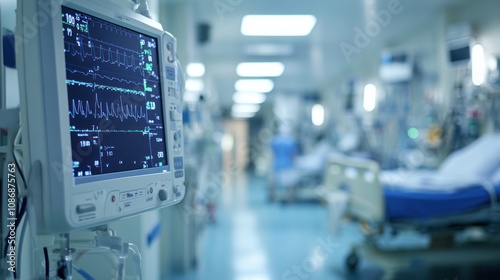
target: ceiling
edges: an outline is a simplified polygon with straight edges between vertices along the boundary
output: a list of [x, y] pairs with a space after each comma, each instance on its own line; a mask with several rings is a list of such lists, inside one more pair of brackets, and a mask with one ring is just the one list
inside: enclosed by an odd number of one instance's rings
[[[234, 92], [234, 84], [238, 77], [235, 70], [238, 62], [278, 61], [284, 63], [286, 68], [282, 76], [273, 79], [275, 83], [274, 92], [299, 93], [320, 91], [333, 77], [359, 63], [364, 53], [369, 53], [369, 48], [384, 45], [415, 28], [420, 24], [451, 5], [455, 5], [468, 0], [427, 0], [423, 1], [403, 0], [315, 0], [191, 0], [195, 22], [206, 22], [211, 26], [210, 39], [207, 43], [198, 46], [199, 57], [205, 64], [208, 78], [216, 91], [223, 108], [231, 105], [231, 97]], [[310, 35], [305, 37], [245, 37], [240, 32], [242, 17], [249, 14], [311, 14], [316, 16], [317, 23]], [[353, 55], [350, 63], [339, 45], [343, 42], [354, 45], [355, 27], [364, 29], [367, 23], [375, 19], [373, 15], [388, 10], [389, 5], [395, 1], [400, 4], [400, 13], [392, 15], [386, 26], [382, 26], [379, 33], [371, 39], [370, 45], [363, 49], [361, 55]], [[291, 55], [269, 56], [257, 56], [248, 54], [244, 51], [255, 44], [287, 44], [293, 51]], [[170, 0], [170, 2], [179, 2], [179, 0]]]

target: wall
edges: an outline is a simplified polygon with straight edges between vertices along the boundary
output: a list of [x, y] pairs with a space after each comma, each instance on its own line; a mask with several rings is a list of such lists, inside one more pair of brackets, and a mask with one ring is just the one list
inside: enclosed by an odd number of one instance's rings
[[[161, 221], [162, 225], [161, 236], [161, 255], [160, 262], [163, 264], [161, 268], [161, 275], [165, 277], [170, 274], [175, 273], [180, 273], [188, 271], [193, 263], [193, 257], [190, 248], [194, 243], [193, 237], [194, 233], [193, 231], [194, 221], [187, 210], [190, 206], [192, 191], [188, 185], [185, 199], [178, 205], [160, 210]], [[179, 61], [185, 65], [190, 62], [193, 57], [194, 51], [194, 36], [193, 3], [190, 1], [177, 1], [173, 3], [169, 3], [166, 1], [160, 1], [159, 8], [161, 12], [160, 17], [160, 22], [163, 28], [175, 36], [177, 40], [177, 56]]]

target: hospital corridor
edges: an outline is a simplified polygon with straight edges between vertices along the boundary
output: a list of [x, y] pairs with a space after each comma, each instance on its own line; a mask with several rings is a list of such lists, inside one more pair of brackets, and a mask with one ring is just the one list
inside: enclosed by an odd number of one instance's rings
[[0, 0], [0, 280], [461, 280], [500, 280], [500, 0], [120, 0]]
[[[187, 273], [176, 274], [166, 279], [185, 280], [208, 279], [353, 279], [382, 279], [384, 271], [371, 263], [366, 261], [360, 264], [357, 273], [349, 273], [346, 269], [346, 258], [349, 254], [351, 247], [363, 241], [363, 236], [355, 225], [345, 222], [342, 231], [332, 232], [327, 221], [329, 209], [323, 205], [307, 201], [291, 204], [270, 204], [267, 200], [265, 179], [259, 177], [243, 175], [233, 189], [224, 189], [224, 200], [218, 213], [217, 222], [210, 225], [202, 236], [198, 263], [195, 269]], [[499, 271], [497, 262], [488, 262], [478, 265], [453, 265], [429, 267], [424, 265], [415, 259], [413, 264], [398, 272], [394, 279], [494, 279]], [[424, 235], [410, 233], [392, 240], [392, 246], [398, 246], [418, 248], [427, 246], [429, 241]]]

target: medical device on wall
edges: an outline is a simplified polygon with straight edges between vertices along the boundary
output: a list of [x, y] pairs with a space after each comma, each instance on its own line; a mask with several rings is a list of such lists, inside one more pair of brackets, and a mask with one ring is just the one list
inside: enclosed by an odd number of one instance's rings
[[413, 58], [409, 55], [405, 53], [394, 53], [386, 51], [382, 54], [381, 59], [381, 64], [379, 70], [380, 76], [383, 81], [388, 83], [392, 83], [405, 82], [410, 80], [413, 76], [413, 69], [414, 67]]
[[21, 121], [25, 172], [30, 175], [29, 191], [38, 233], [57, 233], [92, 227], [150, 210], [173, 205], [181, 201], [185, 194], [182, 119], [182, 107], [176, 57], [176, 39], [158, 23], [106, 1], [88, 0], [63, 0], [55, 1], [38, 0], [34, 1], [18, 1], [17, 44], [21, 99]]
[[473, 45], [472, 28], [470, 24], [466, 22], [461, 22], [450, 26], [447, 31], [446, 38], [446, 43], [448, 54], [448, 61], [454, 68], [458, 68], [467, 67], [470, 61], [471, 57], [471, 49]]
[[451, 65], [455, 67], [467, 66], [469, 64], [471, 57], [471, 38], [460, 38], [462, 39], [457, 39], [447, 42], [448, 52], [448, 58]]

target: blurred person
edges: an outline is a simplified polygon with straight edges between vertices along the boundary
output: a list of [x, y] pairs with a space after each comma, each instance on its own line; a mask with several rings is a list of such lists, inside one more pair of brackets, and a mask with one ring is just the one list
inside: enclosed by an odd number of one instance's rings
[[294, 175], [293, 169], [294, 165], [294, 159], [299, 150], [298, 143], [293, 136], [290, 128], [284, 125], [279, 128], [279, 132], [271, 139], [270, 146], [273, 153], [273, 172], [271, 176], [269, 194], [269, 198], [274, 201], [277, 197], [277, 191], [282, 191], [290, 193], [293, 191], [293, 185], [296, 180], [293, 179]]

